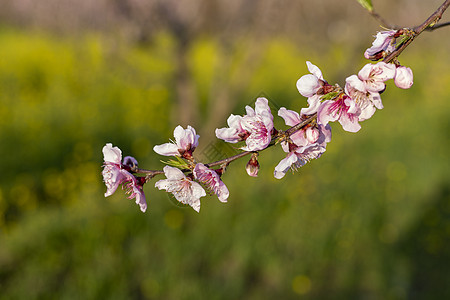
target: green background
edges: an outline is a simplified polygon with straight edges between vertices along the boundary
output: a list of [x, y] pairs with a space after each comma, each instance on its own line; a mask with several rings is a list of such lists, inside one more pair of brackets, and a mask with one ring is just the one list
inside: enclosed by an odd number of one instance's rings
[[[261, 168], [258, 178], [250, 178], [245, 171], [246, 158], [231, 164], [222, 178], [231, 193], [227, 204], [220, 203], [215, 195], [203, 198], [200, 213], [176, 203], [174, 199], [153, 187], [159, 176], [144, 186], [149, 208], [145, 214], [119, 190], [112, 197], [104, 198], [105, 187], [101, 178], [102, 147], [109, 142], [136, 158], [144, 169], [162, 169], [161, 158], [151, 148], [172, 139], [175, 125], [193, 125], [202, 136], [195, 156], [204, 162], [235, 153], [234, 149], [214, 139], [214, 128], [225, 126], [229, 113], [244, 114], [245, 105], [252, 105], [258, 96], [268, 97], [275, 116], [275, 128], [285, 129], [283, 120], [276, 116], [276, 109], [283, 106], [298, 111], [308, 104], [295, 88], [296, 79], [307, 73], [305, 61], [310, 60], [320, 68], [329, 82], [343, 85], [346, 77], [357, 72], [366, 62], [362, 56], [379, 27], [355, 1], [335, 6], [347, 12], [338, 24], [332, 23], [337, 11], [324, 0], [321, 7], [313, 6], [300, 15], [317, 14], [318, 26], [298, 28], [295, 38], [282, 31], [260, 33], [257, 26], [223, 36], [220, 29], [196, 29], [195, 34], [184, 34], [159, 24], [146, 39], [132, 39], [128, 33], [85, 28], [72, 31], [42, 23], [22, 23], [13, 18], [3, 18], [0, 35], [0, 299], [400, 299], [442, 299], [450, 297], [450, 199], [449, 148], [450, 82], [449, 29], [423, 33], [400, 57], [401, 63], [413, 69], [414, 85], [410, 90], [400, 90], [390, 81], [382, 97], [385, 108], [363, 123], [361, 131], [355, 134], [343, 131], [339, 124], [333, 124], [333, 137], [323, 156], [279, 180], [273, 178], [273, 169], [285, 155], [279, 147], [262, 152], [259, 157]], [[404, 13], [395, 21], [416, 25], [433, 11], [413, 7], [403, 12], [398, 5], [383, 11], [390, 18], [395, 8]]]

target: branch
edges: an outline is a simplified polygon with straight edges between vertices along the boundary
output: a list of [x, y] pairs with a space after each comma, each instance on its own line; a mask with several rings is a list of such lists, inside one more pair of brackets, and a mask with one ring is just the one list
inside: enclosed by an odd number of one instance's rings
[[[383, 61], [387, 63], [395, 59], [414, 39], [426, 29], [431, 30], [441, 27], [445, 26], [450, 25], [450, 22], [439, 25], [435, 25], [441, 18], [443, 14], [450, 4], [450, 0], [446, 0], [427, 20], [418, 26], [415, 27], [411, 32], [411, 37], [397, 49], [387, 56]], [[317, 119], [317, 112], [309, 117], [304, 121], [296, 125], [291, 127], [284, 132], [282, 132], [273, 138], [272, 141], [268, 147], [264, 149], [264, 150], [274, 145], [275, 140], [280, 137], [280, 134], [284, 134], [286, 138], [303, 128]], [[211, 167], [223, 165], [228, 165], [230, 162], [248, 155], [253, 152], [249, 151], [245, 151], [238, 154], [225, 159], [210, 163], [205, 165], [208, 167]], [[379, 14], [373, 10], [369, 13], [375, 18], [384, 26], [389, 28], [393, 28], [393, 26], [386, 22]]]
[[[391, 62], [400, 55], [403, 50], [419, 35], [425, 30], [429, 30], [430, 31], [442, 27], [450, 25], [450, 22], [444, 23], [440, 25], [435, 25], [441, 18], [446, 9], [450, 6], [450, 0], [446, 0], [436, 11], [421, 24], [415, 27], [411, 30], [405, 29], [410, 35], [409, 39], [398, 48], [383, 59], [383, 61], [387, 63]], [[264, 150], [275, 145], [277, 140], [281, 137], [287, 138], [303, 128], [317, 119], [317, 113], [314, 113], [301, 123], [291, 127], [285, 131], [281, 131], [274, 135], [268, 147], [260, 151]], [[204, 165], [209, 168], [212, 167], [227, 165], [233, 161], [255, 152], [251, 151], [244, 151], [233, 156], [213, 162]], [[147, 181], [157, 175], [164, 174], [164, 172], [160, 170], [150, 170], [135, 168], [133, 172], [146, 175]], [[375, 12], [371, 10], [370, 14], [386, 27], [393, 28], [384, 19]], [[189, 172], [189, 169], [184, 169], [183, 172]]]

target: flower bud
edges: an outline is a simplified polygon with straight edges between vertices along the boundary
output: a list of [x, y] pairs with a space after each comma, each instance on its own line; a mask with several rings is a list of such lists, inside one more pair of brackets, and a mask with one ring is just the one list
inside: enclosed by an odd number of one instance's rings
[[246, 170], [249, 176], [256, 177], [257, 177], [258, 172], [260, 167], [259, 163], [257, 159], [258, 153], [254, 152], [253, 154], [252, 152], [252, 156], [248, 162], [246, 166]]
[[403, 89], [407, 89], [411, 87], [413, 83], [413, 74], [411, 69], [407, 67], [402, 66], [398, 66], [396, 70], [396, 73], [394, 78], [394, 82], [396, 86]]
[[137, 160], [133, 157], [131, 156], [128, 156], [124, 157], [123, 161], [123, 165], [127, 166], [131, 168], [133, 168], [137, 166], [138, 164]]

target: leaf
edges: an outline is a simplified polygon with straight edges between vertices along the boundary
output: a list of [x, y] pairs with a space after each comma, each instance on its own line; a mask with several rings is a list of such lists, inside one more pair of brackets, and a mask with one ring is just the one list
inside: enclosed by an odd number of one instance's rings
[[162, 161], [161, 159], [161, 162], [171, 166], [176, 167], [180, 169], [186, 169], [190, 166], [187, 163], [180, 158], [178, 157], [174, 157], [178, 160], [176, 161], [171, 159], [167, 161]]
[[357, 0], [362, 6], [370, 12], [374, 11], [373, 10], [373, 8], [372, 1], [370, 0]]
[[326, 94], [322, 96], [321, 95], [321, 100], [332, 100], [339, 96], [340, 94], [340, 92], [331, 92], [327, 94]]

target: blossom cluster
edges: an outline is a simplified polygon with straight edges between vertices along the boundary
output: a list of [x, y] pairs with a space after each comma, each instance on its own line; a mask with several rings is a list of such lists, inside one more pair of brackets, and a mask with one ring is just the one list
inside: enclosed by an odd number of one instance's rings
[[[284, 131], [275, 129], [273, 117], [268, 101], [265, 97], [256, 98], [255, 107], [246, 106], [244, 115], [230, 115], [227, 121], [228, 127], [215, 129], [215, 133], [217, 138], [229, 143], [241, 143], [240, 149], [252, 156], [246, 166], [247, 174], [256, 178], [260, 167], [257, 158], [259, 152], [278, 143], [286, 154], [274, 169], [274, 177], [281, 180], [289, 170], [296, 170], [311, 160], [319, 158], [326, 150], [327, 143], [331, 141], [331, 129], [330, 122], [338, 122], [346, 132], [358, 132], [361, 128], [360, 123], [372, 117], [376, 111], [383, 108], [381, 94], [386, 88], [385, 82], [392, 79], [397, 87], [404, 89], [411, 87], [413, 83], [413, 75], [411, 69], [400, 65], [396, 60], [392, 63], [378, 61], [393, 52], [397, 48], [396, 39], [402, 36], [402, 30], [393, 30], [378, 33], [371, 47], [363, 53], [366, 58], [378, 62], [366, 64], [357, 74], [346, 77], [344, 88], [329, 84], [324, 78], [321, 70], [309, 61], [305, 62], [310, 73], [301, 77], [296, 84], [299, 93], [307, 99], [308, 107], [302, 108], [299, 112], [280, 107], [278, 114], [290, 128]], [[157, 174], [164, 174], [166, 178], [156, 182], [154, 187], [172, 194], [179, 203], [189, 205], [198, 213], [201, 205], [200, 199], [208, 194], [215, 194], [221, 202], [227, 202], [229, 190], [221, 179], [226, 167], [233, 160], [226, 160], [219, 164], [205, 164], [196, 160], [193, 153], [199, 144], [199, 136], [194, 128], [188, 125], [186, 129], [178, 125], [174, 131], [175, 141], [155, 146], [154, 151], [158, 154], [176, 158], [167, 163], [162, 172], [142, 170], [138, 168], [136, 159], [127, 155], [122, 161], [121, 149], [108, 144], [103, 148], [104, 160], [103, 178], [107, 188], [106, 196], [113, 194], [119, 185], [140, 205], [141, 211], [145, 211], [147, 206], [142, 186]], [[209, 165], [220, 166], [213, 170]], [[137, 174], [147, 174], [142, 177]]]

